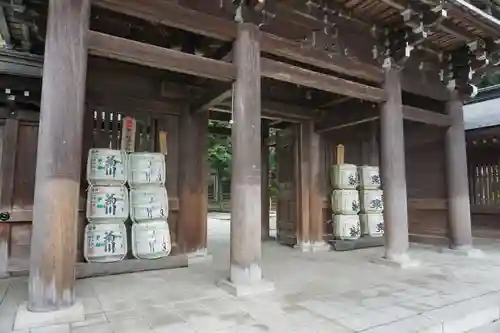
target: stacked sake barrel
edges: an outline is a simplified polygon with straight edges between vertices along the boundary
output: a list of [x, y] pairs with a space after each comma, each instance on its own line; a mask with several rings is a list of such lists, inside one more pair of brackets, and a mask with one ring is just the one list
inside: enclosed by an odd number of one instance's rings
[[158, 153], [130, 153], [128, 159], [128, 182], [130, 189], [130, 217], [133, 222], [131, 230], [131, 246], [133, 256], [139, 259], [154, 259], [168, 256], [171, 250], [171, 244], [169, 228], [167, 221], [168, 215], [168, 197], [165, 185], [166, 172], [165, 155]]
[[379, 168], [375, 166], [361, 166], [357, 169], [360, 176], [360, 182], [359, 186], [360, 190], [361, 206], [360, 220], [363, 236], [379, 237], [383, 235], [384, 231], [384, 227], [383, 210], [384, 206], [383, 197], [383, 192], [380, 188], [381, 184], [380, 179]]
[[331, 198], [331, 204], [334, 216], [333, 215], [334, 230], [335, 238], [345, 240], [353, 240], [358, 239], [361, 235], [359, 215], [360, 207], [359, 195], [357, 189], [359, 179], [357, 166], [350, 164], [337, 164], [332, 166], [331, 171], [331, 177], [332, 185], [334, 189]]
[[128, 191], [125, 186], [127, 171], [127, 156], [125, 152], [108, 149], [90, 149], [87, 164], [87, 180], [90, 185], [87, 192], [87, 202], [86, 217], [89, 222], [85, 228], [84, 257], [88, 262], [110, 262], [122, 260], [127, 255], [127, 234], [125, 224], [129, 214], [129, 201]]

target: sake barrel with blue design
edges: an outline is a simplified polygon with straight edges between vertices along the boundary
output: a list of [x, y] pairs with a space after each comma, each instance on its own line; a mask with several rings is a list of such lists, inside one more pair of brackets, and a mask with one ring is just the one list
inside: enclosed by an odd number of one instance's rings
[[332, 210], [334, 214], [355, 215], [359, 213], [360, 209], [359, 195], [357, 190], [334, 190], [331, 197], [331, 204]]
[[167, 220], [169, 207], [168, 204], [168, 197], [166, 188], [163, 186], [151, 186], [146, 186], [130, 189], [130, 218], [137, 223], [154, 220]]
[[86, 174], [88, 182], [93, 185], [122, 185], [126, 183], [127, 179], [127, 155], [124, 151], [108, 149], [99, 149], [95, 148], [89, 150]]
[[366, 214], [377, 213], [382, 213], [384, 209], [383, 192], [382, 190], [360, 190], [361, 208], [361, 212]]
[[360, 189], [379, 189], [381, 185], [380, 173], [379, 172], [379, 167], [375, 166], [359, 166], [358, 171], [360, 182]]
[[90, 186], [87, 191], [87, 203], [86, 216], [89, 221], [93, 223], [121, 223], [128, 219], [129, 211], [129, 200], [128, 191], [125, 186], [121, 185], [122, 186]]
[[359, 183], [358, 170], [356, 165], [348, 164], [336, 164], [331, 167], [331, 182], [334, 189], [356, 189]]
[[165, 221], [152, 221], [132, 225], [132, 252], [134, 256], [139, 259], [155, 259], [167, 256], [171, 253], [171, 238], [168, 223]]
[[343, 240], [354, 240], [359, 239], [361, 235], [360, 221], [358, 215], [333, 215], [334, 230], [335, 238]]
[[373, 237], [379, 237], [383, 236], [384, 232], [384, 219], [383, 214], [379, 214], [359, 214], [362, 232], [363, 235]]
[[164, 185], [166, 177], [166, 170], [165, 155], [161, 153], [131, 153], [128, 157], [128, 182], [131, 187], [137, 187], [147, 185]]
[[88, 262], [98, 262], [102, 263], [119, 261], [125, 258], [127, 251], [127, 237], [126, 228], [123, 223], [114, 223], [96, 224], [90, 223], [85, 228], [84, 257]]

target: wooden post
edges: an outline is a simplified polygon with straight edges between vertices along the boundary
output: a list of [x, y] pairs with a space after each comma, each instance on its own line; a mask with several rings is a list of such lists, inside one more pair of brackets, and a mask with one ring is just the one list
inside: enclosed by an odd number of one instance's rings
[[90, 0], [57, 1], [53, 0], [49, 3], [43, 74], [40, 129], [38, 139], [38, 152], [34, 199], [33, 228], [31, 247], [28, 310], [38, 312], [50, 311], [72, 306], [75, 300], [74, 290], [80, 179], [87, 59], [87, 37], [90, 8]]
[[380, 115], [381, 129], [381, 164], [384, 195], [385, 246], [385, 258], [396, 263], [403, 263], [407, 261], [407, 257], [406, 252], [409, 247], [406, 180], [405, 165], [405, 151], [403, 125], [403, 117], [401, 83], [401, 73], [399, 69], [395, 68], [387, 68], [385, 74], [385, 79], [384, 86], [387, 96], [387, 101], [383, 104]]
[[311, 249], [313, 252], [320, 251], [326, 251], [330, 249], [330, 247], [324, 240], [324, 225], [322, 208], [323, 206], [323, 198], [321, 170], [321, 135], [314, 131], [314, 122], [310, 121], [308, 125], [311, 138], [309, 151], [310, 161], [310, 194], [309, 199], [310, 221], [310, 231]]
[[463, 114], [463, 106], [458, 94], [453, 93], [451, 100], [446, 103], [447, 112], [451, 119], [452, 124], [448, 129], [446, 135], [446, 150], [448, 199], [448, 211], [451, 240], [451, 247], [455, 249], [467, 249], [472, 247], [471, 219], [467, 167], [466, 144]]
[[266, 240], [270, 238], [270, 204], [269, 181], [269, 171], [270, 167], [269, 162], [269, 149], [268, 145], [269, 131], [269, 120], [262, 120], [261, 126], [262, 126], [261, 154], [262, 172], [262, 211], [261, 230], [262, 240]]
[[223, 281], [222, 287], [227, 288], [229, 292], [238, 295], [251, 292], [244, 287], [262, 286], [261, 255], [261, 229], [262, 203], [260, 199], [262, 194], [261, 167], [261, 92], [259, 31], [258, 27], [250, 23], [239, 23], [238, 28], [238, 34], [234, 46], [234, 62], [237, 67], [237, 79], [235, 84], [232, 135], [232, 171], [231, 194], [231, 219], [230, 272], [229, 281]]
[[297, 194], [299, 210], [297, 234], [297, 240], [302, 252], [310, 251], [311, 247], [311, 243], [310, 230], [311, 232], [310, 220], [311, 216], [310, 211], [311, 172], [311, 162], [310, 157], [312, 132], [314, 131], [314, 123], [311, 121], [305, 121], [300, 124], [299, 143], [299, 169], [297, 173], [298, 175], [298, 196]]
[[207, 247], [207, 213], [208, 207], [207, 158], [208, 121], [208, 112], [202, 112], [194, 113], [187, 109], [180, 115], [179, 126], [179, 142], [182, 143], [179, 153], [179, 176], [178, 180], [179, 202], [178, 237], [178, 242], [181, 252], [194, 256], [201, 256], [206, 255]]
[[[0, 213], [10, 213], [12, 209], [12, 203], [14, 188], [14, 183], [16, 160], [18, 138], [19, 126], [19, 120], [10, 118], [6, 118], [4, 126], [0, 146]], [[11, 227], [8, 222], [0, 222], [0, 278], [9, 277], [8, 268], [10, 231]], [[9, 109], [9, 115], [13, 113], [13, 111]]]
[[300, 195], [299, 193], [300, 207], [299, 226], [298, 231], [299, 241], [302, 251], [315, 251], [329, 250], [329, 246], [323, 241], [324, 229], [322, 209], [323, 195], [322, 190], [320, 164], [320, 134], [316, 133], [314, 129], [314, 121], [306, 121], [301, 124], [300, 139]]

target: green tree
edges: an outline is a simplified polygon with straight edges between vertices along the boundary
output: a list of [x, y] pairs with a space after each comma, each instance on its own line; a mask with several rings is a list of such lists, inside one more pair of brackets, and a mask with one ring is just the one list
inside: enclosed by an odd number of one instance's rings
[[[210, 167], [216, 174], [217, 188], [221, 189], [221, 185], [225, 182], [230, 181], [230, 170], [232, 154], [231, 137], [226, 135], [213, 134], [209, 134], [208, 147], [208, 159]], [[209, 128], [220, 129], [228, 128], [231, 126], [227, 123], [219, 122], [211, 120], [209, 122]], [[220, 196], [223, 192], [219, 190], [217, 194]], [[215, 201], [220, 201], [221, 197], [217, 197]]]

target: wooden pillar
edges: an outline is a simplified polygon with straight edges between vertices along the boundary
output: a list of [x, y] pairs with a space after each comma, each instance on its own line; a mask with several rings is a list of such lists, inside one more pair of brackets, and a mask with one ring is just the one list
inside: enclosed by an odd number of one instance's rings
[[408, 224], [406, 180], [405, 165], [405, 147], [404, 142], [403, 119], [401, 84], [401, 73], [399, 69], [395, 68], [387, 68], [385, 74], [385, 79], [384, 86], [387, 96], [387, 101], [382, 105], [380, 117], [381, 129], [381, 164], [384, 195], [385, 246], [385, 258], [392, 261], [397, 262], [406, 260], [406, 252], [409, 247]]
[[[19, 126], [19, 119], [7, 118], [3, 127], [2, 135], [0, 145], [0, 213], [10, 213], [12, 210], [16, 161]], [[0, 222], [0, 278], [8, 277], [9, 246], [11, 225], [7, 222]], [[9, 110], [9, 116], [14, 114], [14, 111]]]
[[51, 0], [49, 4], [45, 49], [40, 120], [34, 201], [33, 224], [31, 247], [28, 310], [40, 312], [62, 309], [74, 304], [75, 263], [76, 252], [80, 178], [87, 58], [87, 37], [90, 8], [90, 0], [59, 1]]
[[299, 188], [300, 212], [298, 233], [299, 243], [303, 251], [314, 251], [328, 250], [329, 246], [324, 241], [324, 224], [322, 210], [323, 204], [323, 198], [321, 174], [321, 156], [320, 152], [321, 146], [321, 139], [320, 134], [316, 133], [314, 129], [314, 120], [302, 122], [300, 129], [300, 184]]
[[259, 283], [262, 279], [261, 264], [261, 227], [262, 207], [261, 196], [262, 192], [261, 169], [261, 88], [259, 31], [257, 26], [249, 23], [239, 23], [238, 28], [238, 35], [234, 45], [234, 62], [237, 67], [237, 79], [235, 85], [232, 133], [232, 163], [231, 208], [230, 283], [237, 288], [241, 285], [251, 285]]
[[178, 242], [181, 252], [193, 255], [205, 255], [207, 250], [207, 234], [208, 184], [207, 179], [208, 175], [207, 162], [208, 118], [208, 112], [202, 112], [194, 113], [187, 109], [180, 115], [179, 126], [179, 141], [181, 145], [179, 153], [179, 176], [178, 180], [179, 202], [178, 237]]
[[451, 241], [451, 247], [455, 249], [466, 249], [472, 247], [471, 219], [467, 167], [466, 142], [463, 115], [463, 105], [457, 93], [453, 93], [451, 100], [447, 102], [446, 108], [452, 122], [446, 133], [446, 148], [448, 203], [448, 212]]
[[269, 181], [269, 171], [270, 167], [269, 162], [269, 149], [268, 145], [269, 131], [269, 120], [262, 120], [261, 126], [262, 126], [261, 154], [262, 172], [262, 211], [261, 230], [262, 240], [266, 240], [270, 238], [270, 204]]
[[311, 145], [312, 133], [314, 130], [314, 123], [311, 121], [307, 121], [300, 124], [299, 141], [299, 150], [298, 181], [298, 196], [297, 194], [299, 209], [297, 236], [297, 242], [303, 252], [310, 251], [311, 247], [311, 243], [310, 230], [311, 232], [310, 220], [311, 216], [310, 211], [311, 172]]
[[308, 124], [310, 136], [310, 149], [309, 153], [310, 159], [310, 191], [309, 196], [310, 224], [311, 251], [329, 250], [330, 247], [324, 242], [324, 224], [322, 211], [323, 203], [322, 178], [321, 175], [321, 134], [314, 132], [314, 122], [310, 121]]

